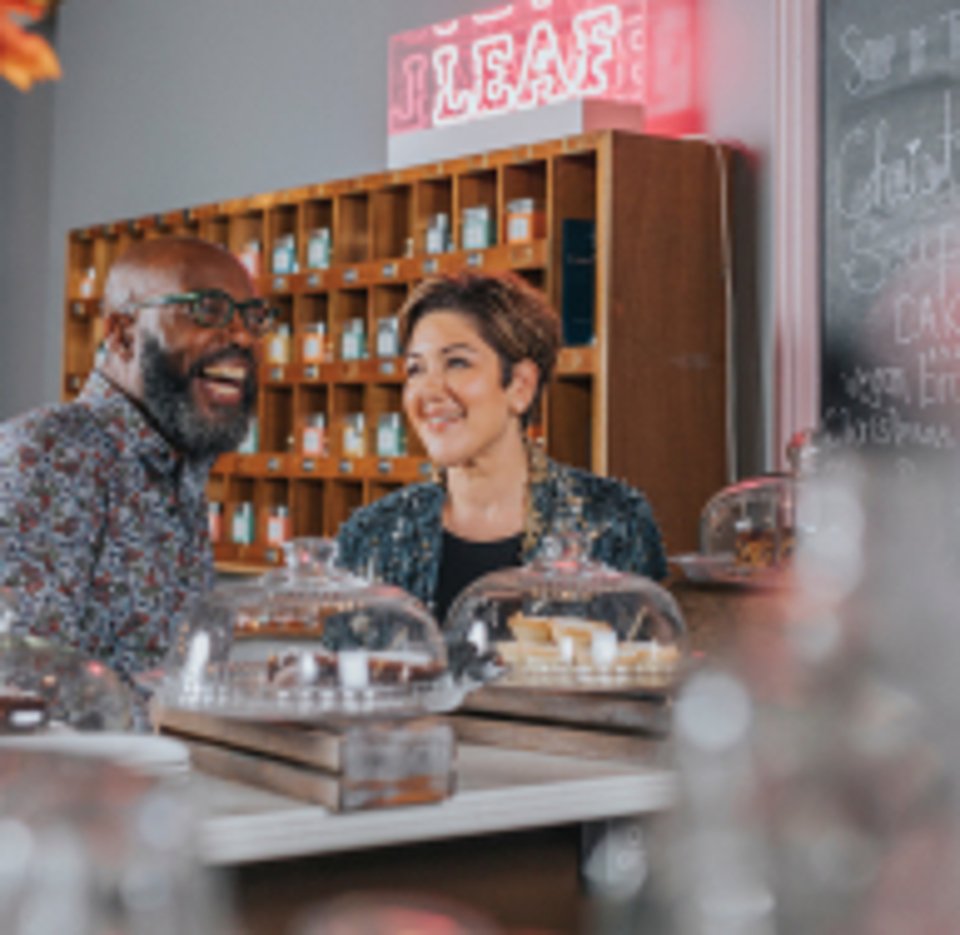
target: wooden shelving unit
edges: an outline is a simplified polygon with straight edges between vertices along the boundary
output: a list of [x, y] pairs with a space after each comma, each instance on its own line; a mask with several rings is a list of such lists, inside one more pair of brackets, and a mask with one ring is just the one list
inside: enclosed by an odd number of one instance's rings
[[[250, 546], [223, 541], [214, 547], [219, 562], [242, 567], [280, 561], [280, 549], [266, 543], [267, 517], [272, 507], [287, 507], [293, 534], [332, 534], [352, 510], [430, 472], [415, 435], [408, 431], [406, 457], [376, 457], [374, 435], [380, 414], [401, 412], [402, 361], [376, 355], [377, 323], [395, 313], [415, 283], [432, 274], [465, 268], [517, 272], [546, 292], [559, 310], [563, 296], [563, 224], [570, 219], [593, 221], [596, 233], [593, 342], [563, 349], [540, 427], [553, 457], [625, 479], [648, 492], [671, 552], [696, 548], [698, 513], [708, 496], [725, 483], [726, 301], [722, 206], [727, 161], [708, 143], [601, 132], [498, 151], [447, 162], [242, 198], [74, 230], [68, 234], [63, 366], [63, 398], [74, 397], [91, 369], [103, 329], [99, 316], [102, 285], [110, 262], [135, 240], [173, 234], [192, 234], [240, 252], [259, 242], [259, 289], [276, 304], [290, 332], [290, 362], [264, 364], [258, 411], [260, 452], [222, 456], [210, 477], [209, 497], [223, 505], [222, 524], [226, 540], [237, 503], [253, 503], [257, 532]], [[525, 243], [508, 242], [508, 205], [516, 199], [533, 199], [546, 212], [543, 236]], [[486, 249], [459, 250], [461, 211], [481, 204], [488, 208], [496, 241]], [[368, 455], [348, 457], [343, 449], [343, 422], [355, 413], [364, 413]], [[427, 254], [429, 220], [442, 211], [450, 218], [454, 244], [448, 252]], [[308, 269], [308, 239], [318, 227], [331, 230], [332, 256], [328, 268]], [[328, 450], [319, 456], [302, 450], [303, 426], [317, 412], [326, 418]], [[358, 318], [366, 329], [367, 357], [342, 360], [343, 335]], [[302, 360], [303, 337], [316, 324], [325, 326], [327, 355], [321, 363]], [[274, 273], [270, 267], [275, 245], [293, 235], [298, 271]]]

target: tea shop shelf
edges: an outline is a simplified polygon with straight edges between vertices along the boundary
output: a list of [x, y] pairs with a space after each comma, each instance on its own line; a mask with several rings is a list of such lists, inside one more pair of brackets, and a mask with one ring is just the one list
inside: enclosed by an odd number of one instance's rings
[[[729, 271], [723, 246], [730, 223], [730, 152], [699, 140], [671, 140], [607, 131], [481, 153], [416, 167], [235, 198], [85, 226], [68, 233], [64, 313], [63, 396], [73, 399], [92, 367], [99, 334], [97, 307], [110, 262], [133, 242], [170, 233], [191, 233], [241, 253], [289, 330], [289, 356], [265, 367], [257, 408], [261, 453], [218, 458], [211, 481], [211, 496], [226, 501], [285, 496], [295, 528], [332, 535], [353, 509], [424, 475], [425, 460], [408, 425], [406, 459], [340, 458], [342, 419], [364, 412], [368, 449], [380, 414], [401, 410], [402, 359], [373, 356], [378, 323], [394, 314], [414, 286], [434, 274], [465, 270], [517, 273], [546, 292], [570, 331], [536, 431], [554, 457], [622, 478], [647, 491], [671, 552], [696, 549], [700, 508], [726, 477], [726, 332]], [[492, 222], [488, 247], [462, 249], [462, 209], [487, 206]], [[306, 418], [324, 416], [328, 454], [311, 457], [300, 448]], [[367, 357], [342, 360], [344, 329], [364, 323]], [[324, 268], [309, 268], [309, 236], [326, 227], [330, 240]], [[451, 235], [443, 253], [427, 253], [427, 229], [443, 213]], [[293, 238], [293, 265], [287, 271], [274, 270], [273, 249], [283, 238]], [[539, 216], [528, 226], [510, 224], [508, 210], [519, 201]], [[302, 359], [306, 335], [323, 334], [321, 359]], [[243, 560], [260, 561], [255, 547]]]

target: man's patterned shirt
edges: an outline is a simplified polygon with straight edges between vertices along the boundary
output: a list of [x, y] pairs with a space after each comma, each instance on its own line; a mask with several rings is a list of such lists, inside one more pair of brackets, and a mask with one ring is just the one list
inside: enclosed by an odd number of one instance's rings
[[12, 589], [21, 630], [67, 643], [103, 661], [126, 676], [161, 663], [174, 628], [196, 595], [212, 586], [214, 574], [208, 531], [205, 485], [211, 463], [183, 460], [145, 419], [140, 409], [101, 375], [94, 372], [77, 401], [40, 409], [0, 425], [0, 585]]

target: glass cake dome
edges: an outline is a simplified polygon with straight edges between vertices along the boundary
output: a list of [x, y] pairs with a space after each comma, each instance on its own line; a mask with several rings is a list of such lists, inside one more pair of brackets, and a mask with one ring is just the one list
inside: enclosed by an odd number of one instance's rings
[[746, 584], [777, 584], [784, 580], [784, 574], [791, 565], [798, 538], [798, 502], [803, 481], [812, 471], [820, 454], [813, 432], [799, 432], [792, 438], [787, 451], [790, 471], [749, 478], [720, 490], [707, 503], [700, 514], [700, 553], [676, 556], [671, 559], [692, 581]]
[[456, 706], [473, 683], [450, 672], [446, 646], [435, 620], [418, 600], [396, 587], [368, 581], [336, 568], [336, 545], [331, 540], [302, 538], [287, 544], [286, 566], [244, 584], [223, 584], [198, 601], [188, 619], [177, 629], [153, 702], [163, 707], [254, 719], [315, 722], [337, 717], [404, 716], [448, 710]]
[[588, 558], [588, 536], [569, 524], [546, 537], [538, 555], [527, 565], [494, 572], [477, 580], [458, 597], [447, 618], [453, 641], [467, 640], [482, 652], [493, 652], [505, 671], [497, 685], [572, 691], [637, 690], [660, 691], [671, 687], [680, 673], [686, 652], [686, 630], [679, 606], [666, 590], [648, 578], [618, 571]]

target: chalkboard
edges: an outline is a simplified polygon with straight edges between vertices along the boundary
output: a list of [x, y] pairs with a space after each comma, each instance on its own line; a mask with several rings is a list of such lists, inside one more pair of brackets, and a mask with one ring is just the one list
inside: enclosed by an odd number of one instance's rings
[[960, 0], [821, 0], [821, 27], [822, 419], [831, 438], [856, 447], [888, 452], [910, 464], [925, 451], [951, 451], [960, 447]]

